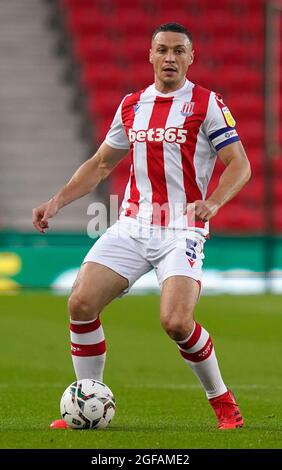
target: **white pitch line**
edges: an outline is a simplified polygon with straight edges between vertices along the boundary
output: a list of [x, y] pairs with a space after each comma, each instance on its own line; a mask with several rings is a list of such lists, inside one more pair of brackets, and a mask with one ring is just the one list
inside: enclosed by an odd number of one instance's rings
[[[198, 389], [203, 388], [197, 384], [143, 384], [141, 385], [126, 385], [125, 388], [133, 388], [140, 389], [138, 388], [160, 389], [177, 390], [194, 389]], [[271, 389], [280, 390], [282, 389], [282, 385], [274, 385], [252, 384], [241, 384], [239, 385], [233, 384], [229, 387], [232, 389], [252, 390], [256, 389], [267, 390]]]
[[[122, 385], [122, 388], [131, 389], [151, 389], [174, 390], [188, 390], [201, 389], [202, 387], [197, 384], [173, 384], [148, 384], [132, 385], [128, 384], [126, 385]], [[60, 388], [64, 389], [67, 387], [67, 383], [35, 383], [31, 382], [25, 383], [22, 382], [18, 383], [14, 383], [0, 383], [0, 389], [16, 386], [20, 388]], [[233, 384], [229, 387], [232, 389], [253, 390], [271, 390], [269, 389], [278, 390], [282, 390], [282, 385], [278, 385], [250, 384]]]
[[10, 383], [0, 383], [0, 389], [2, 388], [6, 388], [14, 386], [16, 386], [20, 388], [66, 388], [68, 384], [63, 384], [43, 383], [37, 383], [27, 382], [29, 383], [20, 382], [16, 383], [12, 382]]

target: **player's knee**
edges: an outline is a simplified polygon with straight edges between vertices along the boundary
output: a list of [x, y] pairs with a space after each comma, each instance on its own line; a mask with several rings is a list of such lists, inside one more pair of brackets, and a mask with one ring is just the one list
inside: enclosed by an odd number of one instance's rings
[[81, 296], [77, 293], [72, 293], [68, 301], [69, 314], [71, 319], [77, 321], [86, 321], [94, 319], [99, 315], [94, 306], [86, 299]]
[[193, 317], [180, 315], [181, 316], [175, 315], [171, 315], [167, 316], [162, 316], [161, 321], [162, 326], [166, 332], [172, 339], [176, 341], [180, 341], [188, 337], [192, 331], [194, 322]]

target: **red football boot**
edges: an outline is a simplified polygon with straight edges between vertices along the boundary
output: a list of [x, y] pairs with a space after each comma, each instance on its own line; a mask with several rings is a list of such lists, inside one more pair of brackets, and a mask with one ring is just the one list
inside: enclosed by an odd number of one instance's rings
[[218, 420], [218, 429], [222, 430], [225, 429], [233, 429], [242, 427], [244, 425], [244, 421], [234, 397], [233, 393], [229, 390], [225, 393], [215, 398], [210, 399], [209, 401], [214, 410]]
[[54, 421], [50, 424], [50, 428], [55, 429], [68, 429], [69, 427], [67, 423], [62, 419], [58, 419]]

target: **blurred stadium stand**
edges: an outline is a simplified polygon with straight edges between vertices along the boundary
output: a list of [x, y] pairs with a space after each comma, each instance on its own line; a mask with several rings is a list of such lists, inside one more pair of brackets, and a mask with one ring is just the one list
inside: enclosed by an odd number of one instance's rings
[[[99, 142], [103, 140], [113, 117], [114, 111], [125, 93], [143, 88], [153, 81], [151, 66], [147, 62], [147, 54], [150, 44], [150, 36], [155, 27], [164, 22], [173, 21], [185, 24], [194, 36], [194, 45], [196, 52], [196, 61], [188, 72], [188, 79], [221, 93], [225, 101], [230, 107], [237, 120], [237, 127], [251, 162], [254, 176], [252, 181], [235, 200], [230, 202], [212, 222], [214, 230], [235, 232], [262, 231], [264, 227], [263, 209], [264, 195], [263, 166], [264, 150], [264, 54], [265, 32], [265, 0], [222, 0], [215, 2], [207, 0], [175, 0], [157, 0], [153, 2], [142, 0], [136, 2], [116, 0], [107, 1], [81, 0], [59, 0], [61, 11], [65, 18], [65, 23], [71, 39], [74, 56], [79, 65], [81, 85], [87, 98], [87, 109], [89, 118], [93, 125], [93, 139]], [[129, 161], [125, 160], [118, 167], [110, 180], [110, 192], [122, 195], [127, 176]], [[275, 229], [282, 231], [282, 221], [280, 216], [281, 200], [279, 176], [275, 184]], [[210, 187], [210, 191], [214, 187], [223, 168], [218, 162]]]
[[[31, 220], [31, 210], [46, 200], [57, 191], [89, 154], [89, 143], [79, 138], [80, 117], [70, 110], [73, 91], [62, 78], [64, 74], [63, 61], [55, 54], [56, 33], [47, 26], [51, 8], [48, 3], [36, 0], [21, 1], [15, 0], [1, 3], [0, 28], [1, 77], [0, 98], [0, 151], [1, 155], [0, 166], [0, 227], [27, 231], [32, 229]], [[63, 217], [59, 215], [52, 225], [55, 230], [85, 230], [86, 208], [85, 201], [80, 200], [67, 208]]]

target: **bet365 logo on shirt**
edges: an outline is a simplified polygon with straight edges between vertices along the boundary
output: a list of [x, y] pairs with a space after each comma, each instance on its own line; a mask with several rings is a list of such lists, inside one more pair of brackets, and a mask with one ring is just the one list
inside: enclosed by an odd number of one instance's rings
[[185, 143], [187, 138], [187, 130], [185, 129], [171, 127], [166, 129], [162, 128], [152, 128], [145, 130], [137, 130], [129, 129], [129, 133], [128, 135], [130, 143], [139, 142], [163, 142], [163, 141], [171, 143]]

